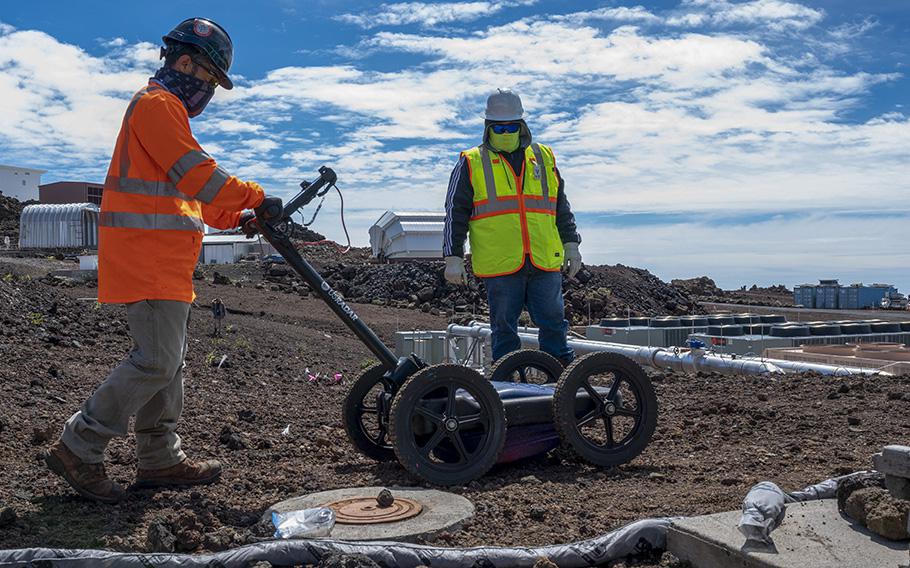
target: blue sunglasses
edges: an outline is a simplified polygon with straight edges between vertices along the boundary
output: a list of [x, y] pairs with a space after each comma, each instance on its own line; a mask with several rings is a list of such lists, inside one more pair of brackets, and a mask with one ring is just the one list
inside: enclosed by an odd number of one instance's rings
[[519, 131], [520, 127], [519, 123], [508, 123], [506, 124], [495, 124], [491, 125], [492, 131], [497, 134], [514, 133]]

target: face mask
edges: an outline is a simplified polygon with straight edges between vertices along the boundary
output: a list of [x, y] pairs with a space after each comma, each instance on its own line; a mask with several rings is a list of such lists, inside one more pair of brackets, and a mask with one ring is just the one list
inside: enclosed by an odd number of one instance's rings
[[168, 67], [163, 67], [156, 73], [154, 78], [160, 82], [181, 100], [186, 108], [190, 117], [199, 116], [214, 95], [215, 87], [209, 83], [192, 75], [185, 74]]
[[509, 153], [514, 151], [519, 148], [520, 139], [519, 141], [520, 132], [511, 133], [497, 134], [490, 130], [489, 135], [490, 145], [497, 151]]

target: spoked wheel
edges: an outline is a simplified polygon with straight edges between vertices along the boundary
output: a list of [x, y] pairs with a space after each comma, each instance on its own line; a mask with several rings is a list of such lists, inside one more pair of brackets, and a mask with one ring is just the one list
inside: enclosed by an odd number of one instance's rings
[[401, 388], [393, 401], [390, 419], [392, 444], [399, 461], [410, 473], [434, 484], [443, 485], [465, 484], [483, 475], [495, 464], [504, 445], [506, 434], [506, 418], [502, 401], [492, 385], [478, 372], [460, 365], [442, 364], [426, 368], [411, 377]]
[[569, 444], [586, 460], [599, 466], [614, 466], [627, 463], [640, 454], [648, 444], [655, 430], [658, 411], [657, 399], [650, 381], [640, 366], [629, 358], [618, 354], [598, 352], [580, 358], [568, 367], [558, 381], [554, 396], [554, 421], [556, 429], [563, 441]]
[[541, 384], [556, 382], [563, 371], [563, 366], [556, 358], [543, 351], [529, 349], [512, 352], [502, 357], [495, 362], [490, 371], [490, 380], [495, 381]]
[[344, 426], [349, 438], [360, 452], [377, 461], [394, 461], [395, 455], [388, 434], [388, 419], [392, 396], [391, 384], [384, 378], [385, 370], [381, 364], [375, 364], [364, 371], [353, 384], [344, 400], [343, 409]]

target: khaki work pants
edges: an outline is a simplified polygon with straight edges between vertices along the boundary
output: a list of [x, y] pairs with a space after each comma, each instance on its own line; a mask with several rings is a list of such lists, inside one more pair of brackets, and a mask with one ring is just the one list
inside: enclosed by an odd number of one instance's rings
[[133, 347], [129, 354], [109, 375], [86, 402], [81, 411], [77, 412], [66, 422], [62, 438], [65, 445], [86, 464], [103, 462], [105, 447], [112, 438], [126, 436], [130, 417], [135, 416], [138, 464], [140, 469], [163, 469], [177, 464], [185, 459], [179, 436], [175, 432], [183, 406], [183, 389], [182, 372], [186, 350], [190, 303], [166, 300], [145, 300], [126, 305], [130, 334], [133, 340]]

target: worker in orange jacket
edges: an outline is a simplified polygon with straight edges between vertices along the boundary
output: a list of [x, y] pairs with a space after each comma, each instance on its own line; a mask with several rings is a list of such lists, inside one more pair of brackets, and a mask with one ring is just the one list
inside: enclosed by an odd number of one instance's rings
[[104, 187], [99, 224], [99, 302], [125, 304], [133, 347], [126, 359], [114, 369], [83, 406], [65, 424], [62, 436], [45, 455], [46, 464], [84, 497], [112, 504], [125, 496], [123, 488], [107, 476], [103, 463], [105, 447], [112, 438], [126, 436], [130, 416], [135, 416], [138, 465], [135, 487], [180, 486], [211, 483], [218, 479], [223, 467], [215, 460], [196, 462], [187, 459], [176, 431], [183, 404], [183, 373], [190, 305], [195, 297], [192, 280], [206, 224], [223, 230], [243, 226], [250, 232], [254, 217], [269, 219], [281, 215], [281, 199], [265, 196], [260, 185], [230, 176], [202, 149], [191, 132], [189, 118], [200, 115], [219, 85], [228, 90], [234, 86], [228, 75], [234, 50], [228, 32], [209, 19], [194, 18], [183, 21], [165, 37], [161, 54], [165, 64], [131, 100], [124, 117]]

